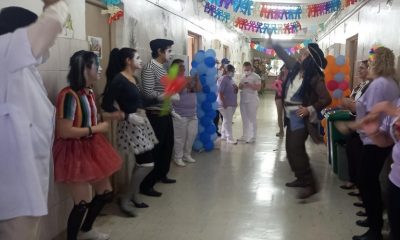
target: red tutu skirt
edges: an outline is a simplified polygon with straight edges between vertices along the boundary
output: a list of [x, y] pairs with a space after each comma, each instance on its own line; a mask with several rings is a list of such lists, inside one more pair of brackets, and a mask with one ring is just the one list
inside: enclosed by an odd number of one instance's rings
[[56, 140], [53, 147], [54, 169], [55, 181], [68, 183], [75, 182], [95, 182], [110, 176], [121, 168], [122, 161], [118, 154], [107, 140], [102, 134], [95, 134], [92, 138], [70, 139], [62, 139], [60, 138]]

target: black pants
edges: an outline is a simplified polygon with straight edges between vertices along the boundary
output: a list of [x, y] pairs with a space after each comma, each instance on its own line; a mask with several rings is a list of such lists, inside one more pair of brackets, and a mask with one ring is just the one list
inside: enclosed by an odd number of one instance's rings
[[389, 180], [388, 193], [389, 206], [388, 207], [388, 214], [391, 232], [390, 235], [391, 236], [390, 240], [400, 240], [400, 188], [395, 185]]
[[290, 127], [289, 120], [287, 125], [286, 138], [286, 151], [289, 164], [297, 179], [298, 179], [309, 184], [314, 184], [314, 179], [312, 171], [310, 164], [310, 160], [308, 155], [306, 149], [305, 143], [309, 135], [307, 129], [305, 128], [300, 129], [292, 131]]
[[152, 126], [157, 138], [159, 142], [152, 151], [154, 160], [154, 168], [143, 180], [140, 186], [140, 190], [147, 190], [154, 187], [157, 181], [167, 177], [169, 171], [173, 148], [174, 141], [173, 124], [171, 115], [161, 116], [157, 113], [147, 113], [148, 118]]
[[135, 154], [135, 159], [137, 164], [145, 164], [152, 163], [154, 162], [153, 153], [151, 150], [138, 154]]
[[360, 166], [360, 172], [359, 187], [361, 191], [361, 195], [366, 208], [370, 229], [377, 232], [381, 232], [383, 224], [382, 214], [383, 210], [382, 195], [380, 183], [379, 178], [380, 173], [384, 165], [386, 159], [391, 151], [392, 147], [383, 148], [373, 145], [364, 145], [362, 153], [362, 160]]
[[222, 121], [222, 115], [217, 109], [216, 113], [216, 117], [214, 119], [214, 125], [215, 123], [217, 133], [219, 133], [219, 128], [218, 130], [219, 122], [220, 117]]
[[358, 182], [360, 171], [360, 166], [362, 158], [362, 154], [363, 144], [358, 133], [354, 131], [346, 140], [346, 151], [348, 162], [348, 168], [349, 172], [350, 182], [354, 183], [358, 186], [357, 180]]

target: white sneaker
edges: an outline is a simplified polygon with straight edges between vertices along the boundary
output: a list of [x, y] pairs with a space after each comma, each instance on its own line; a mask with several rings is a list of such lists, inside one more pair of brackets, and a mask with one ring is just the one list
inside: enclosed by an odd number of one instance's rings
[[185, 161], [189, 163], [194, 163], [197, 161], [190, 156], [184, 156], [183, 160], [184, 158], [184, 162]]
[[248, 140], [247, 139], [246, 143], [254, 143], [256, 141], [255, 138], [252, 138]]
[[174, 161], [176, 165], [177, 165], [181, 167], [185, 167], [187, 165], [181, 160], [183, 159], [175, 159]]
[[110, 238], [111, 237], [107, 234], [98, 232], [97, 231], [93, 229], [88, 232], [82, 232], [81, 230], [78, 236], [78, 239], [81, 240], [109, 240]]
[[220, 140], [223, 141], [227, 141], [227, 138], [225, 137], [220, 137]]
[[228, 138], [227, 143], [235, 145], [237, 144], [237, 140], [229, 140]]

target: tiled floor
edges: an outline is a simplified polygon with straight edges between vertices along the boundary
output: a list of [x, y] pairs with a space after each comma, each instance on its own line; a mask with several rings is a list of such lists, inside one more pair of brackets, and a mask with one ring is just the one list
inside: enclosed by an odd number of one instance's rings
[[[284, 183], [293, 179], [285, 155], [284, 141], [276, 137], [276, 113], [273, 95], [267, 95], [262, 99], [258, 114], [258, 138], [256, 144], [221, 145], [221, 149], [208, 153], [197, 153], [192, 156], [199, 162], [183, 168], [172, 166], [170, 176], [179, 180], [176, 184], [171, 185], [157, 184], [156, 189], [164, 193], [161, 198], [151, 198], [143, 196], [143, 200], [152, 207], [145, 209], [139, 209], [137, 218], [126, 218], [119, 213], [115, 205], [111, 205], [103, 212], [108, 215], [99, 218], [97, 225], [101, 231], [110, 233], [113, 240], [276, 240], [350, 240], [353, 234], [362, 234], [365, 230], [354, 225], [357, 218], [354, 213], [359, 210], [351, 206], [355, 200], [338, 187], [341, 183], [332, 173], [327, 161], [325, 146], [319, 146], [309, 143], [308, 147], [314, 168], [322, 185], [322, 191], [310, 200], [302, 202], [295, 199], [295, 190], [286, 188]], [[238, 109], [234, 122], [234, 136], [241, 137], [241, 121]]]

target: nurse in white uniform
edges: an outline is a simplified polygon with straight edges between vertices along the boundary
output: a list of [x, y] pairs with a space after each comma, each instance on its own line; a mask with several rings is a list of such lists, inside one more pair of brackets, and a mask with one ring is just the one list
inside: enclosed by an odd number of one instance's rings
[[243, 71], [244, 73], [240, 81], [239, 87], [240, 91], [240, 109], [243, 125], [243, 134], [239, 141], [248, 143], [252, 143], [256, 141], [257, 121], [256, 117], [257, 115], [257, 110], [259, 102], [258, 92], [261, 88], [261, 79], [258, 74], [254, 73], [253, 68], [250, 62], [245, 62], [243, 65]]
[[15, 240], [27, 239], [32, 240], [37, 239], [37, 230], [39, 217], [47, 214], [47, 204], [50, 170], [51, 150], [53, 142], [54, 126], [54, 108], [49, 100], [42, 80], [36, 67], [43, 62], [44, 57], [60, 32], [67, 18], [68, 12], [68, 7], [63, 1], [53, 0], [44, 0], [45, 7], [42, 15], [38, 20], [35, 14], [25, 9], [17, 7], [1, 8], [0, 16], [0, 167], [0, 239]]

